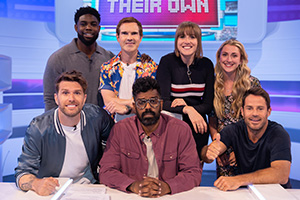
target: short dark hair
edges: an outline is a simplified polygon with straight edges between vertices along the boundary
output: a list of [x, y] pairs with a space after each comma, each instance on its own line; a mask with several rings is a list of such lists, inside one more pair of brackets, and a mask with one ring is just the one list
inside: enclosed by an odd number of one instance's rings
[[99, 12], [95, 9], [91, 7], [87, 6], [88, 7], [81, 7], [78, 9], [77, 9], [75, 14], [74, 17], [74, 19], [76, 25], [79, 20], [80, 16], [87, 14], [90, 14], [96, 17], [99, 23], [99, 25], [101, 20]]
[[56, 79], [55, 88], [57, 94], [59, 90], [59, 86], [60, 82], [65, 81], [76, 82], [80, 84], [82, 88], [84, 93], [86, 93], [87, 86], [87, 82], [85, 78], [82, 75], [82, 73], [75, 70], [74, 70], [70, 72], [64, 72]]
[[142, 92], [146, 92], [150, 90], [157, 90], [157, 91], [160, 97], [161, 96], [160, 87], [157, 81], [153, 78], [149, 76], [145, 76], [147, 77], [142, 77], [137, 79], [134, 83], [132, 87], [132, 91], [134, 99], [135, 100], [137, 95]]
[[142, 37], [143, 35], [143, 29], [141, 24], [136, 18], [132, 17], [126, 17], [122, 19], [121, 19], [118, 24], [116, 28], [116, 34], [119, 35], [120, 33], [120, 26], [125, 23], [136, 23], [138, 27], [140, 36]]
[[269, 95], [263, 88], [259, 87], [253, 87], [246, 91], [243, 97], [242, 102], [242, 107], [244, 107], [245, 103], [245, 101], [246, 97], [247, 97], [252, 94], [252, 95], [259, 96], [263, 97], [264, 98], [266, 102], [267, 108], [268, 110], [271, 106], [270, 105], [270, 99]]

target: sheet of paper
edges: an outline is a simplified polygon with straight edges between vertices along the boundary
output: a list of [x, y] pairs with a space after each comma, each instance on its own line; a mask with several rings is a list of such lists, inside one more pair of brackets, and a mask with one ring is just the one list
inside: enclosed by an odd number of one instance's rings
[[65, 195], [62, 198], [62, 200], [92, 200], [90, 199], [97, 200], [110, 200], [109, 195], [106, 194], [106, 190], [105, 186], [97, 185], [89, 185], [91, 184], [85, 185], [73, 184], [67, 191]]
[[[283, 200], [281, 199], [288, 200], [295, 200], [296, 198], [287, 191], [279, 184], [254, 184], [253, 186], [258, 192], [260, 194], [264, 197], [259, 199], [272, 200]], [[256, 198], [258, 198], [257, 195]]]

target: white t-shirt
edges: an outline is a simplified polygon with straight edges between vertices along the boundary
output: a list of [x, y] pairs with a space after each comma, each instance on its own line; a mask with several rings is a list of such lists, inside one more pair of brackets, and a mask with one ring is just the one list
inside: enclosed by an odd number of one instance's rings
[[82, 139], [81, 132], [81, 123], [79, 122], [76, 126], [76, 128], [62, 125], [63, 130], [65, 134], [66, 142], [65, 156], [63, 165], [59, 177], [65, 177], [72, 178], [75, 182], [80, 180], [84, 174], [85, 173], [85, 169], [89, 166], [89, 162], [86, 150]]
[[[132, 63], [127, 65], [126, 63], [121, 62], [121, 65], [124, 70], [120, 85], [119, 92], [119, 98], [122, 99], [132, 99], [132, 87], [135, 80], [136, 73], [135, 69], [137, 64], [137, 62]], [[134, 115], [135, 114], [127, 115], [122, 115], [116, 114], [115, 118], [116, 122], [126, 118]]]
[[147, 150], [148, 167], [148, 171], [147, 175], [148, 177], [157, 178], [159, 175], [158, 167], [157, 163], [153, 149], [153, 146], [151, 138], [147, 136], [145, 136], [143, 140], [144, 144], [145, 143]]
[[120, 85], [119, 92], [119, 98], [122, 99], [132, 99], [132, 87], [135, 80], [135, 70], [137, 63], [138, 62], [131, 63], [133, 64], [128, 64], [121, 62], [121, 65], [124, 70]]

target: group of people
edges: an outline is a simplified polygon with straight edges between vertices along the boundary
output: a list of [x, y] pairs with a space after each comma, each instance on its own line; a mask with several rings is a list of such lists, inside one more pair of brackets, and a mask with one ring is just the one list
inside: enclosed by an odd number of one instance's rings
[[[121, 19], [116, 28], [116, 36], [122, 50], [116, 55], [100, 47], [96, 42], [100, 29], [100, 16], [97, 10], [90, 7], [82, 7], [74, 14], [75, 27], [78, 37], [51, 55], [47, 63], [44, 75], [44, 89], [45, 113], [33, 119], [26, 131], [22, 153], [18, 159], [18, 165], [15, 170], [16, 184], [23, 191], [33, 190], [40, 195], [48, 195], [53, 193], [59, 182], [55, 177], [68, 177], [73, 179], [75, 183], [101, 183], [125, 192], [132, 192], [145, 197], [157, 197], [167, 194], [172, 194], [188, 190], [200, 185], [202, 172], [203, 162], [209, 163], [216, 159], [218, 178], [213, 185], [224, 191], [235, 189], [253, 183], [279, 183], [285, 187], [290, 187], [289, 176], [291, 161], [291, 147], [289, 135], [282, 126], [267, 119], [271, 112], [269, 95], [261, 87], [258, 79], [250, 75], [250, 70], [247, 65], [248, 59], [244, 47], [239, 41], [232, 39], [224, 42], [218, 50], [216, 56], [217, 60], [215, 67], [209, 59], [203, 56], [201, 37], [201, 30], [197, 24], [190, 22], [184, 22], [179, 25], [175, 34], [175, 51], [162, 57], [158, 65], [146, 54], [141, 55], [138, 48], [143, 36], [142, 24], [132, 16]], [[214, 142], [208, 145], [209, 134]], [[181, 116], [181, 120], [174, 117], [174, 113]]]

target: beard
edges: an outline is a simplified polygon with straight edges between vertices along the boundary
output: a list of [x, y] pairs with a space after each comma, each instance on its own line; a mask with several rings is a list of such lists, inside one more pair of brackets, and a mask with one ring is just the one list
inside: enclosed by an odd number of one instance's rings
[[[137, 117], [144, 126], [149, 126], [153, 125], [157, 123], [160, 117], [160, 112], [156, 113], [149, 109], [148, 109], [140, 115], [141, 114], [137, 112]], [[145, 117], [145, 115], [148, 115], [146, 114], [150, 114], [154, 117]]]
[[82, 107], [81, 107], [77, 106], [79, 107], [75, 110], [71, 110], [71, 111], [63, 107], [58, 106], [60, 107], [59, 108], [60, 112], [66, 116], [71, 118], [76, 116], [81, 113]]
[[80, 41], [87, 46], [92, 46], [90, 45], [94, 44], [97, 39], [99, 35], [99, 33], [98, 33], [93, 37], [89, 40], [86, 40], [83, 36], [82, 34], [77, 33], [77, 35]]
[[249, 124], [248, 125], [246, 124], [250, 132], [255, 135], [262, 133], [261, 132], [265, 127], [268, 122], [268, 121], [264, 122], [259, 126], [257, 127], [254, 127]]

